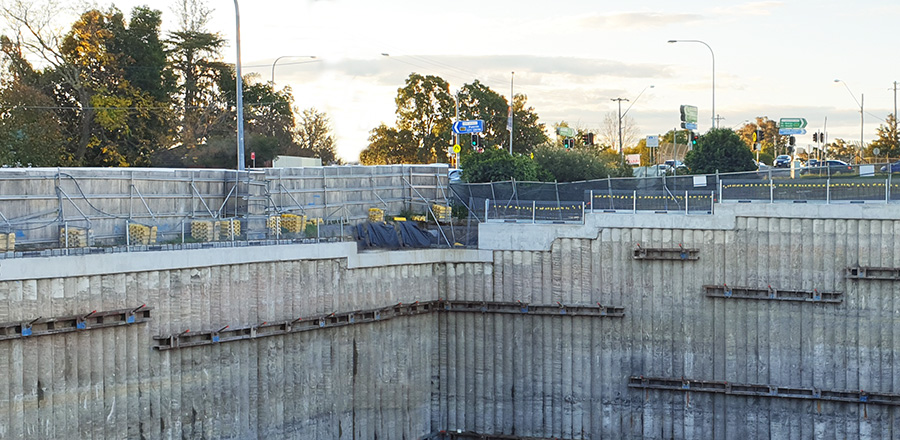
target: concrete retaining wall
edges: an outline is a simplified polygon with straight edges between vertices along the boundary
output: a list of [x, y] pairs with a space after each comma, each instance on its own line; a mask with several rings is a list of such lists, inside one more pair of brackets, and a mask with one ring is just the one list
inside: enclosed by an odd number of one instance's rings
[[[806, 218], [790, 208], [783, 217], [738, 207], [731, 218], [691, 219], [693, 229], [672, 228], [670, 217], [648, 214], [640, 220], [618, 215], [588, 219], [588, 224], [607, 223], [592, 230], [560, 224], [547, 249], [444, 250], [358, 254], [346, 244], [275, 246], [240, 263], [242, 249], [180, 251], [92, 272], [89, 276], [52, 277], [52, 268], [22, 280], [9, 275], [14, 260], [0, 262], [0, 323], [149, 304], [153, 309], [150, 324], [0, 342], [0, 363], [9, 372], [0, 378], [0, 437], [5, 438], [399, 438], [416, 439], [441, 429], [535, 437], [582, 438], [895, 438], [900, 426], [896, 406], [635, 389], [626, 386], [631, 375], [899, 394], [900, 297], [894, 281], [845, 280], [847, 266], [900, 267], [900, 252], [893, 246], [900, 229], [891, 212], [868, 209], [862, 218]], [[458, 300], [624, 306], [625, 318], [438, 313], [304, 333], [161, 352], [151, 348], [153, 336], [250, 324], [440, 298]], [[733, 286], [844, 292], [841, 304], [712, 298], [704, 296], [702, 285], [726, 283]], [[641, 261], [631, 257], [637, 243], [646, 248], [697, 247], [700, 260]], [[103, 256], [55, 257], [61, 275], [68, 264], [83, 265]], [[480, 235], [505, 233], [484, 224]], [[510, 232], [529, 226], [505, 224]]]

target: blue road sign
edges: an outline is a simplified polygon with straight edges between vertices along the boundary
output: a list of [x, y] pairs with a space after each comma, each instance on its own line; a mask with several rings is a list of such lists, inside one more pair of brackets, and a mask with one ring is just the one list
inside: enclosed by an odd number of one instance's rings
[[690, 130], [695, 130], [699, 127], [698, 126], [696, 122], [691, 123], [687, 123], [687, 122], [683, 124], [683, 128]]
[[453, 133], [458, 134], [479, 133], [484, 131], [484, 120], [469, 120], [467, 121], [457, 121], [453, 123], [452, 127]]
[[780, 128], [779, 131], [779, 135], [803, 135], [807, 134], [807, 130], [804, 128]]

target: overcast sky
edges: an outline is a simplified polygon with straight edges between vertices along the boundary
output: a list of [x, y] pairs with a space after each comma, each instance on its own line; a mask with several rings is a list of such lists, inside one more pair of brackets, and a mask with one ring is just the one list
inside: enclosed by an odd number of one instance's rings
[[[666, 43], [669, 39], [703, 40], [715, 54], [715, 110], [721, 116], [720, 127], [735, 127], [760, 115], [775, 119], [800, 116], [809, 120], [808, 135], [798, 137], [798, 144], [812, 143], [812, 131], [827, 127], [828, 137], [859, 141], [861, 93], [864, 97], [866, 142], [875, 138], [878, 125], [894, 110], [894, 81], [900, 81], [897, 34], [900, 2], [883, 0], [699, 1], [607, 1], [459, 0], [452, 2], [417, 0], [240, 0], [242, 66], [245, 74], [258, 71], [261, 82], [271, 80], [273, 60], [283, 56], [275, 68], [276, 87], [291, 86], [298, 108], [314, 107], [329, 114], [337, 139], [338, 155], [353, 162], [367, 145], [368, 132], [382, 122], [393, 125], [396, 92], [411, 72], [441, 76], [450, 83], [452, 91], [477, 79], [507, 97], [513, 70], [515, 94], [524, 93], [546, 126], [564, 120], [578, 127], [600, 127], [605, 114], [617, 110], [612, 98], [630, 98], [628, 116], [633, 119], [641, 136], [665, 133], [679, 124], [679, 104], [699, 106], [700, 131], [710, 128], [712, 100], [712, 55], [701, 43]], [[221, 33], [230, 43], [223, 56], [228, 63], [235, 61], [235, 14], [233, 1], [206, 1], [214, 11], [209, 30]], [[127, 14], [135, 5], [148, 3], [163, 11], [164, 30], [174, 30], [173, 0], [119, 1], [113, 3]], [[294, 57], [315, 54], [316, 61]]]

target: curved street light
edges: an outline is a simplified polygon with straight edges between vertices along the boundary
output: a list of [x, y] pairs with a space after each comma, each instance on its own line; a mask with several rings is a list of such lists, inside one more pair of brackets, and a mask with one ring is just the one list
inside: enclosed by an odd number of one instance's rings
[[275, 67], [278, 61], [283, 58], [305, 58], [316, 59], [316, 56], [309, 55], [299, 56], [293, 56], [287, 55], [285, 56], [280, 56], [275, 59], [272, 64], [271, 73], [271, 81], [274, 85], [275, 79], [274, 81], [275, 75]]
[[834, 82], [843, 84], [853, 99], [860, 108], [860, 142], [859, 147], [860, 153], [864, 147], [863, 141], [864, 137], [864, 94], [861, 94], [860, 100], [856, 100], [855, 96], [845, 81], [839, 79], [835, 79]]
[[713, 51], [711, 47], [706, 43], [700, 40], [668, 40], [668, 43], [690, 42], [694, 43], [698, 43], [702, 44], [708, 48], [711, 54], [712, 58], [712, 114], [711, 118], [712, 122], [711, 128], [717, 128], [717, 124], [715, 108], [715, 56]]

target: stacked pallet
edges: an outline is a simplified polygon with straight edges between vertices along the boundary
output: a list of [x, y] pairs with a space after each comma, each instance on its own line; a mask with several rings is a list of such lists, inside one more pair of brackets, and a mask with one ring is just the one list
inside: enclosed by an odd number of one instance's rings
[[145, 245], [156, 244], [157, 240], [157, 226], [149, 226], [136, 223], [129, 223], [128, 227], [129, 229], [130, 243], [133, 244]]
[[281, 214], [281, 226], [286, 232], [293, 233], [299, 233], [305, 231], [306, 221], [306, 216], [300, 216], [292, 214]]
[[449, 222], [451, 217], [452, 211], [451, 207], [443, 205], [433, 204], [432, 209], [439, 222]]
[[378, 208], [369, 208], [368, 220], [371, 222], [384, 222], [384, 211]]
[[277, 215], [275, 216], [271, 216], [267, 218], [266, 225], [270, 235], [280, 235], [282, 224], [281, 226], [282, 217]]
[[202, 221], [196, 220], [191, 222], [191, 237], [196, 240], [202, 242], [214, 241], [218, 240], [218, 233], [212, 221]]
[[89, 244], [89, 230], [85, 228], [75, 227], [60, 227], [59, 242], [60, 247], [67, 247], [71, 248], [76, 247], [87, 247]]
[[15, 233], [2, 233], [0, 236], [0, 252], [7, 252], [15, 250]]
[[411, 218], [412, 221], [422, 222], [426, 222], [427, 220], [427, 216], [423, 215], [413, 215]]
[[223, 239], [230, 239], [233, 237], [238, 237], [241, 233], [241, 222], [237, 219], [227, 219], [215, 222], [215, 228], [218, 232], [219, 237]]

